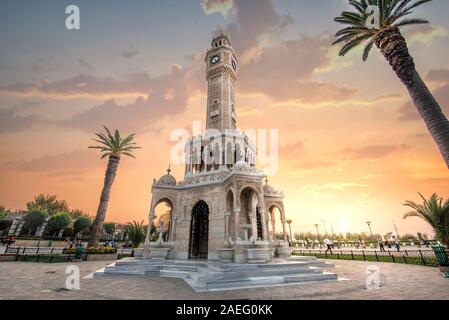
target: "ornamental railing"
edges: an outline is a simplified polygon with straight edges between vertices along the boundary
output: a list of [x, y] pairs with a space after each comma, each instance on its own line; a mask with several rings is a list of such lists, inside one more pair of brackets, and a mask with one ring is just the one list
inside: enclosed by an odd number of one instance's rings
[[348, 260], [361, 261], [382, 262], [399, 263], [419, 265], [438, 267], [439, 263], [433, 250], [409, 250], [395, 251], [389, 250], [385, 251], [373, 250], [350, 250], [332, 249], [332, 252], [324, 250], [316, 250], [294, 249], [292, 254], [306, 256], [314, 256], [321, 259], [333, 259]]

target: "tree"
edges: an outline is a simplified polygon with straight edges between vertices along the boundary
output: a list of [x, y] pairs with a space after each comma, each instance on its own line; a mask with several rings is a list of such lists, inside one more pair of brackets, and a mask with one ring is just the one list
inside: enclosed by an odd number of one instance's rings
[[128, 237], [132, 243], [132, 244], [134, 248], [138, 248], [139, 246], [145, 239], [146, 234], [144, 225], [144, 221], [139, 222], [133, 221], [132, 223], [128, 223], [126, 230]]
[[73, 219], [77, 219], [81, 217], [89, 217], [89, 215], [83, 211], [78, 209], [74, 209], [76, 210], [71, 210], [69, 213]]
[[33, 209], [28, 212], [24, 218], [24, 220], [23, 231], [29, 235], [36, 232], [37, 228], [43, 224], [48, 216], [48, 214], [46, 210], [38, 209]]
[[73, 235], [76, 237], [78, 234], [83, 232], [87, 230], [91, 227], [92, 223], [92, 219], [89, 217], [85, 216], [81, 216], [77, 218], [73, 225]]
[[101, 151], [102, 155], [101, 159], [108, 157], [109, 159], [105, 174], [104, 183], [96, 216], [92, 228], [88, 245], [88, 247], [93, 247], [97, 246], [100, 238], [102, 228], [106, 215], [111, 190], [116, 174], [121, 157], [123, 155], [135, 158], [133, 154], [133, 150], [138, 149], [135, 142], [133, 141], [135, 134], [132, 134], [124, 138], [120, 136], [119, 130], [116, 130], [113, 136], [106, 126], [105, 128], [107, 134], [99, 133], [96, 134], [99, 139], [93, 139], [101, 145], [91, 146], [88, 148], [98, 149]]
[[112, 237], [116, 228], [116, 224], [112, 222], [106, 222], [108, 223], [104, 223], [103, 228], [104, 232], [110, 236], [111, 237]]
[[421, 194], [419, 194], [423, 201], [423, 203], [419, 204], [409, 200], [404, 203], [404, 205], [413, 209], [413, 211], [409, 212], [404, 215], [404, 219], [411, 217], [418, 217], [422, 219], [428, 223], [435, 230], [436, 238], [445, 244], [449, 246], [449, 199], [443, 202], [443, 198], [439, 198], [437, 194], [433, 194], [428, 200]]
[[46, 229], [46, 232], [54, 236], [57, 236], [59, 232], [69, 226], [71, 222], [71, 217], [69, 213], [67, 212], [58, 212], [51, 216], [48, 221]]
[[30, 210], [36, 209], [41, 210], [46, 210], [50, 216], [58, 212], [65, 211], [66, 213], [69, 209], [67, 202], [63, 200], [57, 200], [57, 195], [48, 195], [40, 194], [35, 196], [33, 201], [27, 203], [27, 209]]
[[[351, 12], [345, 10], [335, 21], [347, 26], [336, 33], [337, 40], [332, 44], [344, 43], [339, 55], [343, 56], [361, 44], [367, 42], [363, 52], [364, 62], [375, 44], [407, 89], [415, 106], [423, 119], [429, 131], [437, 145], [448, 167], [449, 167], [449, 122], [438, 103], [416, 70], [414, 61], [409, 53], [406, 41], [400, 31], [401, 27], [429, 23], [425, 20], [416, 18], [403, 18], [412, 13], [413, 9], [432, 0], [350, 0], [349, 4], [356, 10]], [[377, 24], [372, 23], [376, 10], [380, 11]]]
[[0, 206], [0, 220], [4, 219], [8, 214], [8, 210], [3, 206]]

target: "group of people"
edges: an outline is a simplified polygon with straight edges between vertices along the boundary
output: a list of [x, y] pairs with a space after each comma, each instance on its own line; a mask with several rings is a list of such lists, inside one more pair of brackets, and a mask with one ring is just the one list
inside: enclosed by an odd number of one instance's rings
[[[324, 244], [326, 247], [326, 253], [329, 252], [332, 254], [332, 249], [334, 249], [334, 246], [333, 241], [328, 238], [324, 238]], [[392, 248], [392, 244], [387, 240], [386, 239], [385, 244], [383, 241], [379, 241], [379, 245], [380, 251], [385, 252], [385, 246], [388, 246], [388, 248]], [[394, 245], [397, 251], [400, 252], [401, 246], [400, 240], [393, 237], [393, 241], [392, 242]], [[356, 248], [366, 248], [366, 246], [363, 240], [359, 240], [356, 245]]]
[[0, 243], [4, 245], [9, 246], [15, 243], [15, 241], [16, 241], [14, 236], [9, 236], [5, 238], [2, 238], [0, 239]]
[[81, 247], [79, 246], [83, 246], [82, 241], [80, 240], [74, 239], [73, 241], [69, 239], [67, 241], [69, 245], [69, 249]]

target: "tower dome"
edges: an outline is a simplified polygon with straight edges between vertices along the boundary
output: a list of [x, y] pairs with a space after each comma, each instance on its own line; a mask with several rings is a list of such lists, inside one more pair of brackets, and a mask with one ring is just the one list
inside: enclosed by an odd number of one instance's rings
[[175, 177], [170, 174], [171, 172], [170, 166], [168, 170], [167, 169], [167, 174], [163, 176], [158, 180], [157, 184], [160, 186], [176, 186], [177, 184]]
[[263, 187], [263, 191], [265, 195], [269, 194], [273, 194], [277, 192], [276, 191], [272, 186], [268, 184], [268, 179], [265, 180], [266, 184]]

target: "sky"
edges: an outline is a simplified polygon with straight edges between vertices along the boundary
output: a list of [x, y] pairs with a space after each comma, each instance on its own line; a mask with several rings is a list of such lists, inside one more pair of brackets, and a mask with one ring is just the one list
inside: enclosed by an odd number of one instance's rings
[[[315, 231], [314, 223], [319, 223], [321, 230], [333, 228], [335, 232], [368, 232], [366, 221], [371, 221], [374, 233], [394, 232], [393, 220], [401, 233], [432, 232], [426, 224], [416, 219], [402, 220], [405, 200], [420, 201], [418, 191], [429, 198], [434, 192], [447, 199], [449, 187], [448, 171], [434, 143], [414, 108], [406, 90], [376, 48], [366, 63], [362, 61], [360, 48], [345, 57], [338, 57], [338, 48], [330, 46], [339, 27], [332, 19], [348, 7], [346, 0], [299, 1], [295, 0], [231, 0], [99, 1], [18, 1], [0, 2], [0, 142], [2, 149], [0, 160], [0, 204], [12, 209], [24, 209], [27, 202], [40, 193], [55, 194], [73, 207], [95, 214], [103, 182], [106, 160], [100, 160], [99, 154], [88, 148], [95, 133], [101, 131], [103, 125], [119, 129], [123, 134], [136, 132], [136, 140], [142, 149], [135, 152], [137, 159], [122, 159], [109, 202], [107, 220], [121, 222], [146, 220], [150, 204], [152, 180], [164, 175], [170, 161], [170, 151], [174, 144], [169, 137], [173, 129], [184, 128], [191, 130], [193, 121], [205, 122], [206, 106], [206, 86], [204, 56], [212, 38], [220, 29], [228, 33], [240, 62], [236, 99], [238, 127], [242, 129], [279, 129], [279, 170], [268, 178], [271, 185], [285, 193], [286, 216], [293, 220], [293, 232]], [[445, 113], [449, 116], [449, 23], [445, 14], [449, 9], [449, 1], [435, 0], [417, 9], [418, 16], [430, 20], [430, 25], [403, 29], [418, 70], [439, 101]], [[81, 28], [69, 31], [65, 27], [66, 7], [73, 4], [79, 5]], [[183, 166], [172, 166], [174, 175], [181, 181], [184, 173]]]

